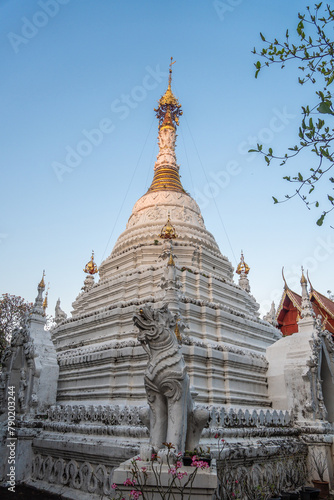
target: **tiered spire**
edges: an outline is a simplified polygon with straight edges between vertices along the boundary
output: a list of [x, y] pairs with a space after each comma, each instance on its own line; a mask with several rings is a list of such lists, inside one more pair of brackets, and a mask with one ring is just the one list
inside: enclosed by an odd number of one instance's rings
[[99, 271], [97, 266], [95, 262], [94, 261], [94, 251], [92, 251], [91, 260], [88, 262], [83, 270], [87, 275], [84, 281], [84, 285], [81, 290], [88, 291], [91, 289], [94, 284], [94, 275]]
[[35, 300], [35, 301], [31, 315], [31, 318], [38, 321], [39, 322], [45, 323], [45, 313], [44, 304], [46, 299], [43, 300], [43, 293], [45, 289], [45, 284], [44, 279], [45, 275], [45, 271], [43, 269], [43, 273], [42, 278], [39, 283], [37, 288], [38, 292], [38, 294]]
[[241, 257], [240, 262], [237, 267], [236, 272], [239, 276], [239, 286], [244, 290], [247, 292], [250, 292], [250, 287], [248, 278], [247, 274], [248, 275], [250, 268], [246, 263], [244, 259], [243, 251], [241, 251]]
[[186, 193], [182, 186], [179, 174], [179, 167], [176, 163], [175, 145], [176, 139], [176, 129], [179, 124], [179, 118], [182, 114], [181, 106], [171, 90], [172, 72], [172, 65], [176, 62], [171, 58], [168, 87], [165, 93], [158, 102], [158, 107], [154, 110], [159, 121], [159, 133], [158, 137], [159, 151], [154, 169], [154, 178], [148, 192], [160, 191], [162, 190]]
[[48, 283], [48, 287], [46, 291], [45, 296], [42, 307], [43, 307], [44, 315], [46, 312], [46, 310], [48, 306], [48, 292], [50, 287], [50, 283]]
[[172, 75], [172, 66], [177, 61], [173, 61], [173, 57], [171, 57], [171, 61], [169, 69], [169, 78], [168, 87], [165, 93], [158, 102], [158, 107], [154, 110], [159, 121], [159, 129], [166, 127], [170, 127], [176, 130], [176, 128], [179, 124], [179, 118], [183, 113], [181, 109], [181, 105], [179, 104], [178, 100], [174, 95], [171, 89]]
[[299, 327], [300, 325], [301, 320], [310, 318], [311, 319], [315, 318], [315, 316], [311, 302], [309, 296], [307, 289], [307, 281], [305, 277], [303, 267], [301, 267], [302, 274], [300, 282], [301, 284], [302, 289], [301, 308], [301, 316], [300, 314], [301, 319], [299, 322]]

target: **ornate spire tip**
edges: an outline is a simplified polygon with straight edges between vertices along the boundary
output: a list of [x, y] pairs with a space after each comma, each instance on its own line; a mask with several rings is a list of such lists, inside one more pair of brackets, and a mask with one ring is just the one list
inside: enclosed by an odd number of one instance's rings
[[94, 251], [92, 251], [91, 259], [86, 265], [84, 269], [84, 272], [88, 274], [93, 275], [97, 273], [98, 272], [98, 268], [94, 261]]

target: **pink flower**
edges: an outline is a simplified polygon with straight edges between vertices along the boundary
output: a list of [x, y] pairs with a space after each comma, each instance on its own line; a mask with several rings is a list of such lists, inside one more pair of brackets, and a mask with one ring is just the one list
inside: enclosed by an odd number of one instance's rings
[[177, 471], [175, 467], [171, 467], [168, 471], [168, 473], [173, 474], [171, 475], [176, 475], [177, 473]]
[[192, 465], [193, 466], [197, 468], [197, 469], [201, 468], [202, 470], [205, 469], [209, 468], [209, 464], [206, 462], [199, 460], [193, 460]]
[[134, 497], [132, 498], [137, 499], [143, 494], [140, 492], [135, 490], [131, 490], [130, 493], [130, 497]]
[[147, 469], [146, 467], [142, 467], [141, 469], [144, 473], [145, 471], [146, 473]]
[[182, 466], [182, 461], [177, 461], [176, 464], [176, 468], [181, 468]]
[[217, 432], [214, 437], [215, 439], [219, 438], [219, 434]]
[[178, 472], [177, 476], [179, 480], [183, 478], [185, 476], [187, 476], [187, 472], [183, 471], [179, 471], [181, 472]]
[[128, 478], [128, 479], [125, 480], [123, 484], [126, 486], [134, 486], [136, 482], [134, 479], [132, 482], [132, 480]]
[[111, 487], [111, 488], [115, 490], [116, 488], [117, 490], [117, 486], [114, 482]]
[[136, 459], [137, 461], [141, 461], [142, 460], [139, 455]]

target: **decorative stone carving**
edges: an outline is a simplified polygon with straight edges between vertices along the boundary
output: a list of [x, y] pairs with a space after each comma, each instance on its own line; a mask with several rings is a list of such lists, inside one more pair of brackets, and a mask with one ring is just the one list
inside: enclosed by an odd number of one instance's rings
[[44, 289], [44, 283], [43, 278], [38, 287], [38, 294], [31, 315], [26, 315], [24, 325], [15, 329], [13, 333], [10, 346], [6, 349], [2, 362], [2, 380], [0, 398], [0, 411], [4, 413], [7, 409], [7, 387], [12, 385], [17, 396], [16, 403], [16, 414], [22, 414], [31, 413], [37, 409], [41, 410], [42, 406], [54, 403], [56, 399], [57, 383], [59, 371], [55, 349], [51, 340], [51, 332], [44, 329], [46, 321], [42, 305], [43, 301], [42, 293]]
[[144, 307], [133, 318], [135, 324], [139, 329], [138, 338], [148, 355], [149, 359], [144, 378], [146, 392], [151, 412], [150, 423], [150, 444], [157, 453], [162, 447], [164, 442], [172, 442], [178, 452], [184, 452], [185, 448], [192, 449], [197, 446], [202, 429], [208, 418], [208, 412], [194, 413], [192, 397], [190, 391], [190, 382], [186, 367], [174, 330], [176, 326], [176, 316], [172, 316], [166, 305], [156, 310], [149, 306]]
[[67, 319], [67, 314], [61, 309], [60, 304], [60, 298], [58, 298], [55, 309], [55, 321], [57, 325], [63, 321]]
[[267, 321], [274, 326], [277, 326], [278, 324], [277, 320], [276, 319], [276, 313], [275, 304], [273, 300], [271, 306], [271, 307], [268, 313], [262, 317], [266, 321]]
[[88, 292], [93, 286], [95, 282], [94, 277], [93, 275], [88, 274], [85, 279], [83, 287], [81, 288], [84, 292]]
[[112, 479], [113, 467], [109, 467], [99, 464], [92, 464], [86, 461], [82, 462], [73, 459], [69, 460], [35, 453], [32, 464], [32, 478], [36, 481], [44, 481], [48, 483], [69, 487], [73, 489], [91, 494], [105, 495], [109, 497], [113, 493], [112, 484]]
[[307, 466], [306, 462], [307, 446], [291, 440], [280, 442], [271, 441], [270, 444], [263, 441], [258, 442], [253, 452], [237, 444], [223, 450], [222, 456], [217, 465], [219, 484], [216, 498], [224, 499], [231, 498], [239, 498], [246, 499], [254, 498], [254, 492], [261, 492], [263, 498], [269, 498], [273, 488], [279, 491], [287, 490], [288, 491], [297, 489], [305, 484], [307, 475]]

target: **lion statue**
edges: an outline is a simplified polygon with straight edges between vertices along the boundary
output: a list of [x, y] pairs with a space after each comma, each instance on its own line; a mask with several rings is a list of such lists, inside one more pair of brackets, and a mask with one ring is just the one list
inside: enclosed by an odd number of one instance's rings
[[150, 445], [156, 453], [163, 448], [163, 442], [172, 443], [175, 448], [175, 453], [183, 452], [187, 449], [194, 449], [198, 444], [202, 430], [209, 417], [209, 411], [199, 408], [193, 410], [193, 401], [190, 389], [190, 380], [179, 342], [175, 333], [177, 322], [177, 316], [170, 313], [167, 304], [158, 309], [154, 309], [150, 306], [144, 306], [133, 318], [134, 323], [139, 329], [138, 338], [148, 355], [148, 362], [144, 376], [144, 382], [150, 409]]

